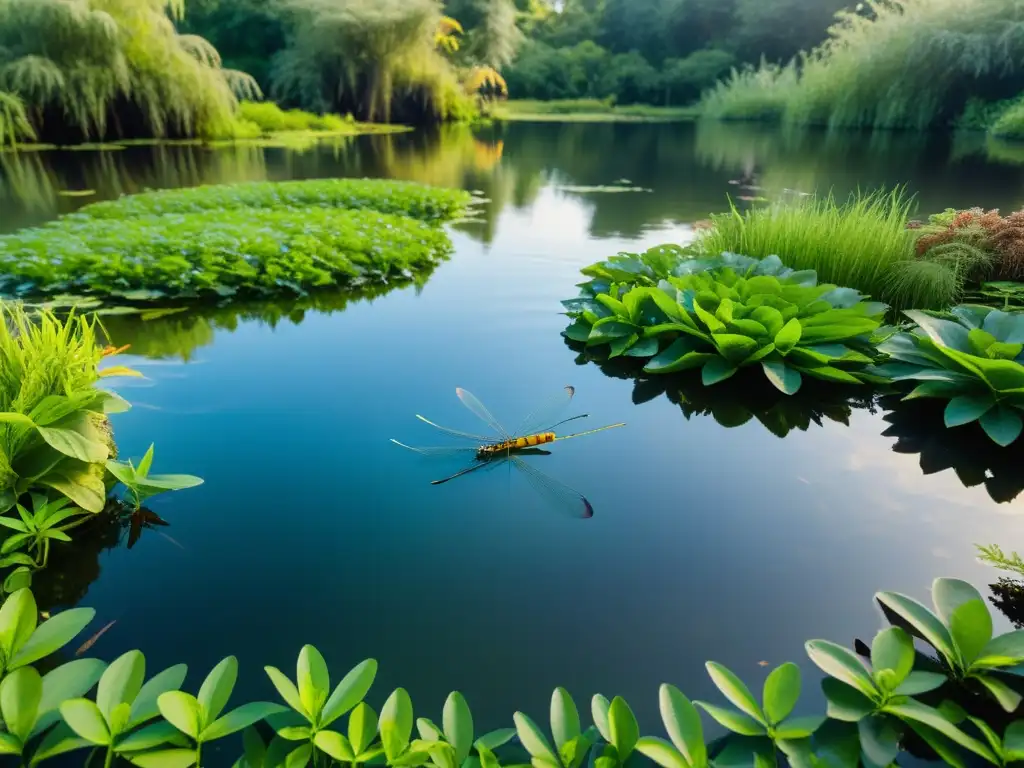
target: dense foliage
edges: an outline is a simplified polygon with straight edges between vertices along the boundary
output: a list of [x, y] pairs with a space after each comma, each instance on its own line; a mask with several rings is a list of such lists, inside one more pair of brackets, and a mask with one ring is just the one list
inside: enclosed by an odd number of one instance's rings
[[[739, 119], [780, 118], [788, 123], [824, 125], [831, 127], [924, 128], [952, 124], [964, 110], [978, 111], [980, 105], [1015, 97], [1024, 87], [1024, 4], [1018, 0], [901, 0], [861, 4], [856, 12], [840, 12], [826, 42], [802, 55], [795, 65], [779, 70], [770, 62], [757, 70], [738, 71], [731, 80], [715, 90], [703, 101], [706, 112], [713, 117]], [[1019, 133], [1020, 111], [1018, 106], [997, 131], [1004, 136]], [[764, 93], [758, 98], [758, 85]]]
[[879, 350], [890, 356], [892, 361], [878, 368], [878, 373], [894, 380], [915, 382], [917, 386], [906, 398], [930, 397], [948, 401], [945, 411], [946, 427], [955, 427], [977, 421], [988, 436], [999, 445], [1008, 445], [1019, 437], [1024, 426], [1020, 413], [1024, 408], [1024, 353], [1024, 314], [971, 305], [963, 305], [951, 309], [945, 318], [918, 311], [904, 312], [916, 325], [915, 329], [895, 334], [879, 346]]
[[[855, 652], [825, 639], [806, 642], [807, 657], [826, 675], [821, 684], [827, 703], [826, 714], [797, 714], [803, 686], [799, 666], [787, 662], [768, 673], [760, 698], [723, 664], [707, 662], [709, 677], [732, 707], [687, 699], [676, 687], [665, 683], [659, 690], [660, 715], [667, 737], [645, 735], [625, 699], [594, 695], [590, 708], [593, 725], [587, 728], [570, 693], [559, 687], [552, 694], [548, 729], [521, 711], [513, 714], [513, 727], [478, 735], [464, 696], [454, 691], [444, 703], [439, 723], [415, 715], [410, 695], [400, 687], [389, 695], [378, 713], [365, 700], [376, 678], [378, 663], [370, 658], [356, 665], [332, 688], [328, 664], [317, 649], [307, 644], [299, 652], [294, 679], [273, 666], [264, 670], [283, 703], [251, 702], [226, 711], [238, 677], [238, 661], [231, 655], [215, 666], [194, 694], [181, 690], [189, 670], [179, 663], [146, 679], [146, 659], [140, 650], [126, 652], [109, 665], [92, 658], [74, 659], [41, 674], [34, 665], [59, 652], [90, 623], [96, 612], [82, 607], [39, 621], [38, 607], [30, 589], [15, 590], [0, 609], [0, 700], [5, 728], [0, 734], [0, 750], [32, 765], [78, 750], [93, 750], [110, 766], [117, 757], [141, 767], [201, 765], [205, 746], [243, 730], [243, 754], [235, 765], [298, 768], [312, 764], [382, 764], [399, 768], [540, 764], [554, 768], [580, 768], [586, 760], [605, 768], [621, 768], [638, 754], [665, 768], [699, 768], [714, 765], [889, 765], [914, 741], [923, 742], [949, 765], [962, 766], [968, 758], [999, 766], [1024, 758], [1024, 721], [1012, 719], [1021, 702], [1015, 675], [1024, 661], [1024, 632], [1018, 630], [994, 637], [992, 618], [981, 595], [967, 582], [945, 578], [933, 582], [934, 611], [902, 593], [880, 592], [875, 597], [892, 624]], [[728, 731], [724, 738], [706, 742], [700, 709]], [[914, 637], [935, 653], [933, 657], [915, 652]]]
[[[18, 99], [35, 134], [44, 141], [63, 143], [114, 136], [232, 136], [237, 94], [258, 94], [255, 83], [244, 73], [223, 68], [217, 51], [199, 36], [179, 34], [168, 12], [179, 16], [184, 8], [179, 0], [1, 0], [0, 5], [0, 91]], [[8, 114], [0, 122], [17, 126]]]
[[433, 266], [450, 251], [450, 239], [436, 224], [457, 215], [471, 199], [468, 193], [384, 182], [329, 180], [325, 181], [245, 184], [158, 191], [91, 206], [46, 225], [0, 237], [0, 291], [22, 295], [69, 293], [115, 296], [131, 301], [173, 298], [221, 297], [249, 293], [303, 292], [313, 287], [384, 282]]
[[814, 269], [824, 280], [856, 288], [897, 307], [942, 308], [955, 303], [975, 271], [976, 262], [963, 252], [917, 256], [914, 249], [917, 232], [907, 227], [912, 203], [898, 191], [890, 194], [858, 195], [843, 204], [833, 198], [805, 198], [795, 205], [787, 202], [712, 216], [712, 227], [700, 235], [696, 248], [709, 253], [731, 251], [759, 258], [780, 254], [796, 269]]
[[996, 210], [985, 211], [979, 208], [959, 211], [952, 209], [930, 216], [928, 222], [919, 228], [916, 249], [919, 256], [929, 259], [953, 259], [972, 266], [972, 276], [977, 283], [983, 278], [992, 278], [997, 282], [1024, 278], [1024, 211], [1014, 212], [1004, 217]]
[[564, 335], [589, 346], [608, 345], [612, 357], [624, 355], [648, 360], [643, 371], [659, 375], [700, 367], [704, 385], [712, 385], [734, 376], [740, 368], [757, 365], [778, 390], [791, 396], [800, 389], [804, 375], [824, 380], [855, 384], [876, 380], [864, 369], [874, 361], [870, 336], [879, 327], [886, 305], [867, 301], [854, 289], [818, 284], [814, 271], [795, 272], [783, 266], [777, 257], [760, 260], [729, 254], [706, 260], [685, 259], [664, 245], [641, 256], [623, 255], [584, 270], [595, 278], [583, 286], [582, 297], [563, 302], [573, 321]]

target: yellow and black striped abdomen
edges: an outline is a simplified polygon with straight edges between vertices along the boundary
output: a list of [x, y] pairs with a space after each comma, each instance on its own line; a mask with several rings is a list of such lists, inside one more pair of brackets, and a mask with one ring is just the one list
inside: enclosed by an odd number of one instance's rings
[[503, 442], [488, 446], [482, 446], [478, 452], [482, 455], [491, 455], [526, 449], [555, 441], [556, 437], [555, 433], [551, 432], [530, 435]]

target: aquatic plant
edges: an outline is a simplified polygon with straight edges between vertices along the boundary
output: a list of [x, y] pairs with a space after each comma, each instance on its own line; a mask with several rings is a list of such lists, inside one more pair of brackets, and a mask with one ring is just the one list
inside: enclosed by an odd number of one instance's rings
[[915, 232], [906, 228], [913, 203], [899, 190], [856, 195], [843, 204], [832, 196], [754, 207], [742, 213], [733, 207], [730, 213], [713, 215], [711, 228], [703, 232], [695, 244], [700, 251], [713, 254], [729, 251], [760, 258], [776, 254], [796, 269], [814, 269], [824, 281], [856, 288], [896, 307], [943, 308], [956, 302], [967, 279], [967, 271], [954, 261], [929, 262], [924, 269], [915, 269], [920, 263], [914, 252]]
[[136, 468], [130, 459], [126, 462], [108, 460], [105, 466], [109, 473], [125, 486], [136, 511], [139, 510], [145, 501], [161, 493], [195, 487], [203, 483], [203, 479], [190, 475], [156, 475], [150, 474], [154, 450], [152, 443]]
[[977, 289], [969, 291], [964, 295], [968, 303], [997, 305], [1005, 311], [1024, 309], [1024, 283], [1012, 281], [989, 281], [981, 284]]
[[1009, 313], [983, 306], [960, 305], [942, 317], [911, 309], [903, 313], [917, 325], [912, 330], [896, 333], [879, 345], [879, 351], [888, 355], [891, 361], [877, 367], [874, 372], [898, 382], [915, 382], [916, 386], [905, 398], [931, 397], [948, 401], [944, 417], [947, 428], [978, 422], [987, 435], [999, 445], [1008, 445], [1016, 440], [1024, 427], [1019, 411], [1024, 410], [1024, 354], [1024, 314]]
[[29, 295], [64, 293], [118, 297], [132, 302], [167, 298], [218, 298], [240, 294], [300, 293], [313, 287], [382, 282], [435, 265], [449, 254], [452, 245], [445, 231], [408, 217], [374, 211], [314, 208], [265, 208], [256, 218], [250, 208], [126, 218], [112, 227], [110, 220], [73, 214], [45, 226], [0, 237], [0, 293]]
[[[707, 768], [712, 765], [890, 765], [904, 754], [911, 736], [921, 740], [949, 765], [964, 766], [966, 754], [998, 766], [1024, 757], [1024, 720], [1014, 718], [1020, 702], [1015, 675], [1024, 661], [1024, 630], [992, 637], [992, 618], [980, 594], [967, 582], [937, 578], [931, 590], [937, 614], [907, 596], [884, 591], [875, 595], [893, 625], [879, 632], [869, 648], [858, 643], [855, 651], [818, 638], [805, 644], [809, 659], [826, 674], [821, 684], [827, 703], [826, 713], [794, 714], [800, 700], [801, 676], [796, 664], [784, 663], [768, 674], [759, 700], [730, 669], [710, 661], [706, 667], [713, 682], [735, 709], [690, 700], [672, 684], [660, 686], [658, 707], [667, 738], [645, 734], [628, 703], [621, 697], [592, 696], [590, 710], [593, 725], [585, 726], [571, 694], [557, 687], [550, 700], [550, 739], [525, 712], [515, 712], [513, 726], [475, 737], [472, 712], [463, 696], [455, 691], [445, 701], [440, 727], [427, 718], [415, 719], [411, 697], [402, 687], [394, 690], [378, 714], [364, 701], [375, 679], [377, 662], [369, 658], [356, 666], [331, 690], [328, 663], [312, 645], [301, 648], [294, 681], [272, 666], [265, 669], [288, 707], [258, 701], [222, 714], [237, 682], [238, 664], [231, 656], [212, 669], [196, 696], [180, 691], [187, 671], [183, 664], [170, 667], [145, 682], [145, 658], [140, 651], [128, 651], [108, 666], [95, 659], [76, 659], [41, 676], [32, 665], [60, 651], [91, 622], [95, 612], [84, 607], [56, 614], [38, 626], [38, 608], [30, 589], [17, 590], [0, 609], [0, 706], [4, 720], [0, 750], [32, 765], [75, 750], [99, 748], [109, 766], [116, 755], [140, 767], [201, 765], [203, 744], [242, 731], [243, 754], [235, 765], [297, 768], [330, 760], [356, 765], [381, 764], [396, 768], [521, 765], [528, 762], [553, 768], [578, 768], [587, 760], [602, 768], [623, 768], [637, 752], [663, 768]], [[698, 707], [732, 733], [707, 743]], [[964, 682], [996, 695], [1005, 713], [987, 708]], [[914, 652], [913, 636], [936, 648], [938, 661]], [[348, 712], [346, 730], [331, 727]]]
[[758, 67], [746, 66], [732, 69], [728, 75], [702, 94], [698, 109], [702, 117], [718, 120], [746, 120], [773, 121], [781, 118], [794, 90], [800, 82], [795, 61], [785, 65], [768, 62], [763, 59]]
[[[590, 346], [608, 345], [612, 357], [623, 355], [648, 359], [643, 371], [660, 375], [700, 367], [705, 386], [731, 378], [740, 368], [759, 364], [772, 385], [790, 396], [799, 390], [804, 375], [836, 382], [855, 384], [878, 380], [864, 369], [874, 360], [870, 336], [876, 330], [887, 307], [876, 302], [867, 302], [856, 290], [818, 283], [814, 272], [791, 272], [775, 258], [738, 272], [729, 266], [715, 266], [713, 262], [691, 261], [692, 274], [682, 264], [673, 270], [682, 274], [659, 281], [658, 286], [609, 284], [600, 279], [584, 285], [583, 297], [562, 302], [575, 322], [564, 331], [566, 337]], [[784, 275], [759, 274], [758, 268]], [[594, 270], [609, 274], [607, 265]], [[625, 262], [620, 259], [612, 270], [621, 268]]]
[[463, 190], [434, 187], [409, 182], [363, 179], [324, 179], [277, 182], [248, 182], [156, 190], [91, 204], [79, 210], [83, 216], [99, 219], [121, 219], [153, 215], [198, 213], [244, 209], [271, 210], [285, 208], [334, 208], [352, 210], [370, 210], [382, 213], [398, 214], [429, 222], [444, 222], [462, 215], [472, 202], [472, 196]]
[[248, 121], [258, 126], [263, 134], [287, 131], [322, 131], [341, 132], [349, 129], [355, 124], [350, 115], [349, 120], [333, 114], [315, 114], [296, 109], [284, 110], [273, 102], [242, 101], [239, 106], [239, 119]]
[[999, 281], [1015, 280], [1024, 276], [1024, 211], [1018, 211], [1003, 217], [996, 209], [987, 211], [980, 208], [965, 210], [948, 209], [942, 213], [930, 216], [928, 222], [917, 230], [916, 250], [919, 256], [932, 260], [961, 260], [965, 273], [975, 282], [994, 277]]

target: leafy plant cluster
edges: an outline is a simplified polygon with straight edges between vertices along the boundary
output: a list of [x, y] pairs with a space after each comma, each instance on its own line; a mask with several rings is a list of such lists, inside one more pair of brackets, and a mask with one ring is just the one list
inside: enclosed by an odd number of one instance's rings
[[70, 541], [67, 531], [104, 510], [108, 493], [121, 482], [137, 508], [145, 499], [160, 492], [190, 487], [203, 482], [192, 476], [150, 474], [153, 454], [152, 446], [138, 466], [118, 460], [108, 415], [128, 410], [128, 403], [114, 393], [97, 387], [102, 378], [139, 374], [127, 367], [100, 364], [120, 351], [100, 345], [96, 321], [77, 316], [61, 319], [48, 313], [32, 318], [21, 306], [0, 304], [0, 524], [8, 533], [0, 544], [0, 569], [15, 567], [5, 582], [5, 589], [24, 581], [34, 569], [46, 566], [52, 541]]
[[355, 124], [350, 114], [347, 119], [335, 114], [322, 114], [318, 115], [298, 109], [285, 110], [273, 102], [242, 101], [239, 105], [238, 119], [253, 123], [265, 134], [288, 131], [309, 131], [344, 132]]
[[[803, 684], [799, 667], [787, 662], [769, 673], [759, 698], [724, 665], [708, 661], [708, 674], [730, 706], [688, 699], [669, 683], [659, 689], [660, 716], [668, 738], [644, 735], [627, 701], [595, 694], [590, 703], [591, 726], [585, 726], [573, 698], [562, 687], [554, 690], [546, 728], [521, 711], [513, 714], [513, 726], [477, 736], [470, 708], [462, 695], [453, 691], [444, 704], [439, 723], [415, 715], [410, 695], [401, 687], [390, 693], [378, 713], [366, 700], [375, 679], [378, 665], [372, 658], [357, 664], [333, 687], [326, 659], [311, 645], [299, 652], [294, 679], [271, 665], [264, 670], [283, 704], [257, 701], [228, 709], [239, 672], [235, 657], [226, 657], [208, 674], [194, 694], [181, 689], [188, 673], [185, 665], [175, 665], [147, 679], [145, 656], [130, 650], [108, 665], [94, 659], [76, 659], [41, 674], [33, 665], [58, 652], [89, 624], [95, 612], [84, 607], [66, 611], [40, 623], [35, 600], [29, 589], [17, 590], [0, 609], [0, 750], [30, 766], [76, 750], [90, 750], [109, 766], [120, 760], [146, 768], [202, 766], [205, 746], [242, 731], [244, 751], [235, 766], [269, 768], [335, 764], [444, 768], [495, 768], [528, 763], [549, 768], [580, 768], [585, 762], [603, 768], [634, 765], [640, 755], [665, 768], [738, 765], [887, 766], [914, 743], [922, 742], [950, 766], [966, 766], [969, 759], [999, 766], [1024, 758], [1024, 720], [1013, 719], [1021, 701], [1017, 671], [1024, 660], [1024, 630], [993, 637], [992, 618], [980, 594], [967, 582], [943, 577], [933, 584], [934, 611], [906, 595], [883, 591], [875, 596], [892, 625], [855, 651], [825, 640], [810, 640], [805, 647], [810, 660], [824, 673], [825, 714], [796, 714]], [[706, 742], [700, 710], [728, 731], [726, 738]], [[915, 652], [914, 637], [931, 648], [933, 656]]]
[[[314, 287], [385, 282], [433, 267], [451, 251], [450, 239], [436, 224], [460, 211], [468, 199], [468, 194], [416, 186], [337, 181], [239, 185], [148, 193], [90, 207], [43, 226], [0, 237], [0, 292], [21, 296], [45, 293], [77, 293], [119, 297], [132, 301], [172, 298], [224, 297], [242, 293], [300, 293]], [[409, 215], [378, 211], [408, 211]]]
[[965, 210], [948, 209], [940, 214], [932, 215], [926, 224], [917, 230], [916, 250], [919, 257], [935, 259], [960, 259], [974, 265], [972, 271], [976, 282], [983, 278], [993, 278], [1000, 282], [1016, 280], [1024, 276], [1024, 211], [1014, 212], [1004, 217], [996, 210], [985, 211], [979, 207]]
[[805, 375], [824, 380], [855, 384], [880, 380], [866, 369], [874, 361], [871, 335], [879, 328], [886, 305], [867, 301], [855, 290], [818, 283], [814, 271], [792, 271], [776, 257], [759, 260], [728, 253], [711, 259], [678, 260], [674, 249], [662, 247], [640, 257], [623, 255], [584, 271], [596, 277], [583, 285], [582, 297], [562, 302], [573, 321], [564, 335], [589, 347], [608, 345], [611, 358], [625, 355], [647, 360], [644, 372], [659, 375], [700, 367], [704, 385], [712, 385], [731, 377], [741, 368], [758, 365], [773, 385], [790, 396], [799, 390]]
[[879, 351], [889, 356], [890, 361], [878, 367], [876, 372], [897, 382], [907, 381], [917, 384], [905, 399], [925, 397], [947, 401], [944, 418], [947, 428], [978, 422], [988, 436], [999, 445], [1009, 445], [1019, 437], [1024, 426], [1020, 413], [1024, 408], [1024, 314], [1010, 313], [984, 306], [961, 305], [940, 316], [919, 311], [905, 311], [905, 315], [917, 325], [912, 330], [895, 333], [879, 345]]

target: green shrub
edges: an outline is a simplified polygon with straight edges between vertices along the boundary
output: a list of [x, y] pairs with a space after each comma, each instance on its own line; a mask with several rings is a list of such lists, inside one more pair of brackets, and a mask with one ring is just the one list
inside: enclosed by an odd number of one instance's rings
[[429, 224], [402, 216], [370, 210], [307, 207], [263, 209], [255, 216], [252, 208], [216, 209], [184, 214], [140, 215], [116, 221], [75, 214], [45, 226], [0, 237], [0, 290], [35, 293], [68, 292], [123, 297], [130, 300], [227, 296], [242, 293], [300, 292], [313, 287], [378, 281], [431, 266], [448, 254], [451, 244], [445, 232]]
[[274, 102], [262, 102], [242, 101], [239, 106], [239, 119], [257, 125], [263, 134], [291, 131], [315, 131], [342, 132], [350, 128], [354, 122], [333, 114], [324, 114], [318, 115], [297, 109], [283, 110]]
[[[308, 644], [299, 651], [294, 678], [273, 666], [263, 668], [283, 703], [249, 702], [223, 714], [236, 686], [239, 662], [231, 655], [213, 667], [195, 695], [181, 691], [189, 670], [181, 663], [148, 677], [143, 652], [130, 650], [108, 665], [92, 658], [74, 659], [42, 675], [34, 667], [65, 648], [95, 617], [93, 609], [75, 608], [38, 623], [38, 607], [30, 589], [15, 590], [0, 609], [0, 687], [4, 708], [4, 751], [30, 766], [76, 750], [95, 749], [108, 765], [120, 757], [138, 766], [199, 766], [209, 744], [242, 731], [240, 766], [308, 766], [336, 761], [354, 766], [382, 764], [392, 768], [447, 768], [474, 764], [486, 768], [534, 763], [552, 768], [579, 768], [598, 754], [601, 768], [635, 766], [637, 753], [663, 768], [707, 768], [713, 765], [892, 765], [903, 759], [912, 737], [917, 736], [914, 757], [922, 757], [922, 743], [948, 764], [961, 766], [974, 757], [999, 766], [1024, 758], [1024, 721], [1014, 718], [1021, 700], [1013, 672], [1024, 660], [1024, 631], [994, 635], [991, 615], [982, 595], [969, 582], [941, 577], [931, 586], [934, 609], [895, 591], [875, 595], [891, 624], [856, 652], [824, 639], [805, 643], [807, 656], [824, 674], [825, 713], [806, 714], [801, 668], [789, 661], [768, 672], [760, 697], [726, 666], [709, 660], [705, 666], [711, 681], [730, 706], [688, 699], [675, 685], [661, 684], [658, 693], [661, 724], [668, 738], [648, 735], [623, 697], [592, 696], [589, 727], [570, 693], [556, 687], [543, 728], [523, 711], [512, 715], [512, 727], [477, 735], [469, 704], [459, 692], [449, 694], [436, 721], [416, 715], [410, 695], [400, 687], [389, 695], [378, 713], [365, 702], [379, 671], [376, 659], [363, 659], [334, 684], [324, 655]], [[701, 710], [726, 730], [725, 737], [706, 742]], [[915, 650], [915, 636], [935, 657]]]
[[1016, 140], [1024, 140], [1024, 96], [1017, 98], [1004, 109], [998, 118], [990, 127], [990, 133], [997, 138]]
[[710, 119], [729, 120], [751, 120], [770, 121], [780, 119], [793, 92], [798, 86], [798, 76], [795, 64], [781, 66], [762, 61], [760, 67], [733, 68], [729, 76], [704, 93], [698, 106], [701, 115]]
[[920, 382], [907, 398], [930, 397], [949, 401], [945, 411], [945, 426], [952, 427], [977, 422], [993, 441], [1005, 447], [1019, 437], [1024, 426], [1020, 413], [1024, 405], [1024, 315], [972, 305], [954, 307], [945, 318], [917, 311], [904, 312], [918, 326], [910, 331], [895, 334], [878, 348], [893, 359], [875, 371], [896, 381]]
[[[712, 385], [729, 378], [742, 368], [758, 364], [773, 385], [789, 396], [800, 390], [803, 374], [829, 381], [854, 384], [880, 380], [864, 371], [876, 356], [870, 340], [886, 309], [885, 305], [863, 301], [857, 290], [819, 284], [813, 271], [796, 272], [783, 266], [777, 257], [758, 260], [727, 253], [717, 259], [680, 261], [663, 277], [667, 249], [657, 249], [645, 263], [643, 257], [623, 255], [586, 270], [596, 278], [583, 286], [583, 296], [563, 303], [575, 321], [564, 333], [570, 339], [591, 346], [608, 345], [612, 357], [623, 355], [646, 359], [645, 373], [664, 374], [701, 367], [703, 384]], [[622, 275], [624, 283], [613, 281]]]
[[471, 201], [469, 193], [461, 190], [432, 187], [406, 182], [352, 179], [326, 179], [319, 180], [276, 182], [250, 182], [153, 191], [89, 205], [80, 210], [80, 216], [99, 219], [118, 219], [157, 214], [180, 214], [245, 209], [268, 209], [292, 207], [323, 207], [355, 210], [364, 209], [401, 215], [432, 222], [446, 221], [461, 215]]
[[821, 279], [831, 283], [853, 287], [891, 305], [941, 308], [956, 303], [966, 277], [958, 271], [955, 264], [936, 262], [923, 268], [917, 267], [914, 250], [915, 234], [907, 226], [912, 203], [898, 191], [858, 195], [841, 204], [833, 196], [753, 208], [742, 214], [734, 208], [731, 213], [712, 216], [713, 226], [698, 241], [698, 248], [709, 253], [734, 252], [760, 258], [778, 254], [794, 269], [814, 269]]

